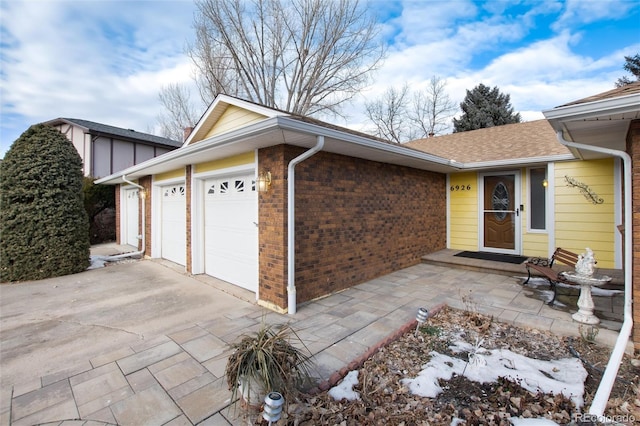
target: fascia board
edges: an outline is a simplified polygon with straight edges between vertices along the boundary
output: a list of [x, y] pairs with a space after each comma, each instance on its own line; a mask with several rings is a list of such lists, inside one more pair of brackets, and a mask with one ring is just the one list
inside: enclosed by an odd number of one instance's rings
[[546, 119], [557, 122], [593, 118], [616, 114], [620, 114], [636, 112], [640, 111], [640, 93], [626, 96], [615, 98], [601, 100], [579, 104], [560, 107], [542, 111]]
[[404, 156], [455, 168], [460, 164], [448, 159], [405, 147], [399, 144], [386, 143], [373, 140], [368, 138], [313, 124], [304, 122], [286, 117], [277, 117], [279, 125], [283, 129], [295, 131], [312, 135], [317, 135], [339, 140], [352, 144], [363, 147]]
[[494, 168], [517, 167], [526, 167], [535, 164], [544, 164], [554, 162], [576, 160], [577, 158], [571, 154], [561, 154], [561, 155], [530, 157], [493, 161], [458, 163], [458, 167], [464, 170], [473, 170]]
[[144, 162], [103, 178], [96, 180], [96, 184], [106, 183], [111, 184], [122, 183], [122, 176], [144, 173], [144, 171], [165, 164], [167, 165], [167, 170], [171, 170], [171, 164], [177, 162], [186, 157], [194, 155], [206, 150], [231, 144], [240, 142], [250, 136], [275, 128], [277, 124], [276, 120], [272, 118], [235, 130], [200, 141], [192, 145], [184, 146], [157, 157], [155, 157]]

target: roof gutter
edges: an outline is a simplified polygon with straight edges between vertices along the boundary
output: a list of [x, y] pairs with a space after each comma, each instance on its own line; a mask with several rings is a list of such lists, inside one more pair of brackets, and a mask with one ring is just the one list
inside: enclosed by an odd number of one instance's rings
[[558, 141], [568, 147], [601, 153], [621, 158], [624, 164], [624, 208], [625, 214], [624, 225], [625, 229], [624, 238], [624, 275], [625, 281], [624, 316], [623, 323], [610, 358], [589, 410], [589, 414], [602, 417], [613, 386], [629, 339], [633, 324], [632, 307], [632, 217], [632, 203], [631, 158], [626, 152], [622, 151], [582, 144], [565, 140], [561, 130], [556, 133]]
[[324, 136], [317, 136], [317, 141], [315, 146], [292, 160], [288, 163], [288, 243], [287, 247], [288, 253], [288, 284], [287, 288], [288, 300], [288, 314], [293, 315], [297, 313], [295, 278], [295, 166], [320, 151], [321, 151], [324, 145]]

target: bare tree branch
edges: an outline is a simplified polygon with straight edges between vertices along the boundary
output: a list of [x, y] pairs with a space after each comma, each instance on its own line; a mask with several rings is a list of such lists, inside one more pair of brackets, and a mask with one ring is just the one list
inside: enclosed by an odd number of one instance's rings
[[165, 108], [165, 112], [158, 117], [158, 121], [160, 125], [160, 131], [162, 136], [178, 141], [182, 141], [184, 136], [184, 129], [188, 127], [194, 127], [199, 117], [196, 112], [190, 100], [190, 95], [187, 88], [178, 84], [170, 84], [161, 89], [159, 96], [161, 102]]
[[441, 134], [450, 128], [450, 120], [457, 110], [457, 106], [450, 98], [446, 92], [446, 81], [436, 76], [432, 76], [426, 88], [415, 93], [412, 107], [410, 115], [410, 119], [417, 128], [420, 129], [418, 137], [423, 138]]
[[196, 40], [188, 51], [198, 71], [198, 82], [203, 99], [209, 103], [217, 93], [226, 93], [268, 106], [303, 115], [310, 115], [322, 112], [339, 113], [342, 104], [353, 97], [368, 83], [370, 73], [380, 65], [384, 52], [380, 44], [376, 43], [378, 28], [376, 20], [355, 0], [196, 0], [198, 10], [195, 22]]
[[401, 143], [413, 139], [412, 129], [409, 122], [407, 109], [408, 105], [408, 96], [409, 88], [406, 83], [400, 90], [390, 86], [385, 92], [382, 97], [365, 104], [366, 112], [369, 119], [376, 127], [376, 136], [398, 143]]
[[399, 143], [415, 139], [428, 137], [444, 133], [449, 127], [449, 121], [458, 109], [450, 99], [445, 90], [446, 82], [440, 78], [433, 76], [425, 89], [413, 93], [412, 100], [409, 87], [407, 83], [400, 89], [389, 87], [381, 98], [376, 99], [365, 104], [367, 115], [370, 121], [376, 128], [375, 132], [377, 136]]

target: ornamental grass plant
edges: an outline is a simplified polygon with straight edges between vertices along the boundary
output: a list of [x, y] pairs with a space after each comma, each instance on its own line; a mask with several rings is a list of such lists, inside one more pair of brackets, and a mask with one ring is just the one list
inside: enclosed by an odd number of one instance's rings
[[233, 351], [228, 359], [225, 371], [227, 383], [232, 393], [232, 400], [236, 400], [238, 396], [238, 390], [246, 405], [251, 406], [260, 405], [264, 397], [268, 392], [275, 391], [281, 393], [287, 402], [292, 400], [302, 387], [311, 383], [312, 355], [294, 330], [287, 324], [270, 325], [263, 323], [259, 330], [251, 334], [242, 335], [237, 342], [230, 344]]

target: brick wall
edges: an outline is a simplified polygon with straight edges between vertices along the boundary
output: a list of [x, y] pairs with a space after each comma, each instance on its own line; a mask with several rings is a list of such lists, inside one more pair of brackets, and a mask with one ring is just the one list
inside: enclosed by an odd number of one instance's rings
[[[145, 204], [145, 227], [144, 231], [145, 235], [145, 256], [151, 256], [151, 241], [152, 237], [151, 232], [151, 218], [152, 184], [152, 179], [149, 175], [144, 177], [139, 179], [138, 184], [144, 187], [146, 194], [146, 196], [142, 202], [146, 203]], [[142, 207], [139, 210], [139, 231], [142, 227]], [[139, 244], [139, 249], [141, 249], [142, 241]]]
[[120, 197], [121, 185], [116, 185], [115, 192], [115, 220], [116, 244], [122, 244], [121, 237], [121, 210]]
[[258, 295], [259, 299], [276, 305], [282, 308], [286, 308], [287, 300], [287, 201], [287, 184], [286, 177], [288, 160], [293, 157], [287, 156], [285, 144], [265, 149], [259, 151], [258, 171], [271, 171], [272, 185], [267, 193], [259, 193], [259, 290]]
[[632, 202], [633, 218], [632, 222], [633, 229], [624, 231], [633, 233], [633, 270], [632, 274], [633, 278], [633, 317], [634, 321], [633, 336], [634, 345], [636, 350], [640, 350], [640, 120], [631, 121], [630, 129], [627, 138], [627, 151], [631, 155], [633, 164], [632, 171]]
[[[422, 255], [445, 248], [446, 230], [446, 208], [445, 175], [321, 152], [296, 166], [296, 286], [298, 303], [326, 295], [419, 262]], [[273, 182], [270, 193], [260, 195], [260, 298], [284, 308], [287, 302], [286, 199], [286, 169], [288, 162], [304, 150], [287, 146], [279, 146], [259, 151], [259, 170], [271, 170]]]

